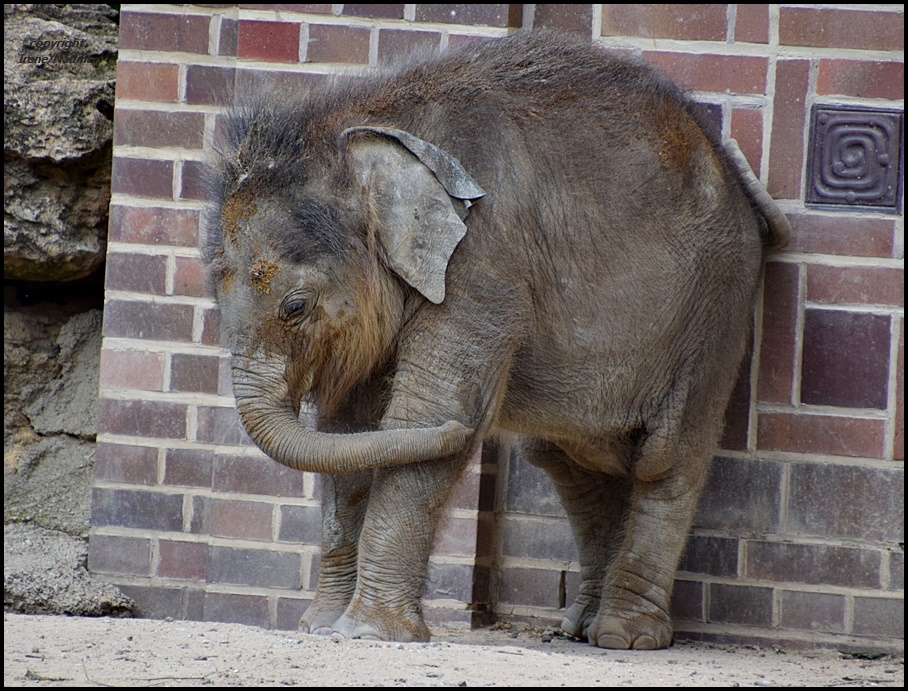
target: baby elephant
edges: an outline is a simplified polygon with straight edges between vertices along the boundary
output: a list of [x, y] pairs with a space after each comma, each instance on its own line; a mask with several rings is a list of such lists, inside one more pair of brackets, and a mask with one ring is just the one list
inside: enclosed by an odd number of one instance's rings
[[[726, 151], [706, 134], [686, 96], [650, 67], [557, 33], [525, 32], [430, 57], [359, 79], [340, 80], [306, 94], [261, 94], [230, 110], [212, 166], [213, 205], [206, 251], [230, 351], [237, 408], [250, 438], [270, 457], [293, 468], [322, 473], [323, 525], [319, 586], [300, 627], [312, 633], [408, 641], [430, 638], [420, 609], [429, 555], [446, 499], [483, 439], [501, 429], [521, 436], [526, 459], [548, 472], [566, 509], [578, 547], [582, 584], [561, 625], [569, 633], [606, 648], [662, 648], [673, 638], [669, 610], [673, 581], [748, 334], [765, 252], [786, 242], [787, 223], [736, 149]], [[303, 398], [318, 409], [317, 431], [299, 422]]]

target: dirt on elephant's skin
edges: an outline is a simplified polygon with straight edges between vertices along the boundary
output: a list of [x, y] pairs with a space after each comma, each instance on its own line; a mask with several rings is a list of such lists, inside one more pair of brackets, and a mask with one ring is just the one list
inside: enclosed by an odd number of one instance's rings
[[634, 652], [597, 649], [551, 632], [534, 629], [435, 630], [433, 642], [407, 644], [325, 638], [297, 633], [270, 631], [244, 625], [201, 622], [37, 616], [4, 613], [4, 686], [248, 686], [252, 685], [349, 686], [616, 686], [904, 686], [904, 660], [885, 656], [876, 660], [830, 652], [788, 652], [744, 646], [726, 646], [680, 641], [664, 651]]

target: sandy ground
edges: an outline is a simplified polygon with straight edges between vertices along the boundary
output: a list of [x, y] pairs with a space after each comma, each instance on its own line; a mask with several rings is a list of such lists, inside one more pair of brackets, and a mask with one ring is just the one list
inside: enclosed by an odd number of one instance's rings
[[740, 646], [721, 646], [680, 641], [665, 651], [649, 652], [602, 651], [579, 642], [535, 631], [482, 630], [476, 631], [436, 630], [433, 643], [406, 644], [334, 639], [287, 632], [275, 632], [242, 625], [173, 621], [45, 616], [4, 613], [4, 686], [273, 686], [531, 686], [625, 685], [637, 686], [904, 686], [904, 662], [899, 658], [855, 659], [836, 652], [791, 653]]

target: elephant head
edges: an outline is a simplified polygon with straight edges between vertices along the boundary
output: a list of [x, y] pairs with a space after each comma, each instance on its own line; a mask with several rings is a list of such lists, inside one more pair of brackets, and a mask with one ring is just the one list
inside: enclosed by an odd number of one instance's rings
[[470, 205], [484, 193], [456, 159], [433, 145], [401, 130], [360, 126], [344, 129], [316, 155], [309, 143], [288, 134], [286, 141], [265, 140], [257, 121], [268, 113], [235, 112], [227, 125], [227, 144], [220, 148], [211, 175], [216, 199], [210, 223], [207, 257], [232, 358], [234, 392], [240, 417], [251, 439], [268, 455], [287, 466], [314, 472], [343, 472], [429, 460], [462, 450], [473, 432], [454, 420], [428, 428], [393, 429], [338, 435], [310, 430], [299, 422], [300, 401], [308, 397], [328, 416], [356, 386], [381, 371], [394, 355], [398, 334], [414, 302], [440, 304], [445, 298], [445, 275], [449, 259], [466, 232], [465, 220]]

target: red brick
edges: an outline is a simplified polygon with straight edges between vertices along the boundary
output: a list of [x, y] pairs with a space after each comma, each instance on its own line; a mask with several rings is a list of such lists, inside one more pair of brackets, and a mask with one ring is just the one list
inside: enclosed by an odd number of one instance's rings
[[230, 360], [227, 356], [221, 359], [219, 369], [218, 394], [222, 396], [233, 396], [233, 384]]
[[723, 435], [720, 441], [720, 448], [724, 449], [741, 450], [747, 450], [750, 412], [751, 390], [750, 382], [751, 378], [752, 344], [751, 342], [740, 365], [737, 378], [724, 414], [724, 428]]
[[894, 458], [900, 460], [904, 460], [904, 322], [902, 318], [899, 321], [899, 339], [897, 360], [896, 381], [896, 405], [894, 425]]
[[471, 556], [476, 552], [478, 531], [477, 518], [458, 518], [450, 517], [444, 523], [438, 534], [434, 548], [434, 554]]
[[212, 546], [209, 551], [209, 559], [210, 567], [207, 575], [209, 583], [223, 583], [251, 586], [300, 589], [300, 555], [295, 553], [262, 549], [240, 549], [218, 546]]
[[772, 626], [773, 589], [765, 587], [740, 586], [711, 583], [709, 587], [709, 601], [707, 618], [709, 622], [717, 622], [767, 627]]
[[320, 507], [312, 506], [280, 505], [278, 541], [299, 544], [320, 545], [321, 535], [322, 520]]
[[94, 487], [92, 498], [92, 514], [91, 523], [92, 527], [105, 526], [113, 526], [157, 531], [178, 532], [182, 530], [184, 497], [180, 494], [170, 494], [143, 489], [137, 490]]
[[180, 177], [180, 189], [179, 198], [184, 199], [204, 201], [212, 201], [211, 194], [209, 187], [206, 181], [206, 164], [201, 161], [194, 161], [188, 160], [182, 162]]
[[764, 450], [827, 454], [843, 456], [882, 458], [885, 424], [883, 420], [820, 415], [777, 413], [760, 413], [759, 417], [758, 448]]
[[479, 449], [474, 455], [469, 464], [469, 472], [465, 473], [454, 487], [449, 502], [449, 508], [461, 508], [471, 510], [476, 510], [479, 496], [479, 489], [481, 481], [480, 473], [474, 472], [481, 460], [483, 449]]
[[278, 597], [276, 611], [274, 617], [274, 628], [280, 631], [295, 631], [299, 628], [300, 620], [312, 601], [310, 598], [291, 597]]
[[703, 584], [699, 582], [676, 580], [672, 594], [671, 615], [673, 620], [704, 621], [703, 604]]
[[[858, 465], [803, 462], [789, 464], [790, 485], [784, 533], [863, 542], [868, 549], [873, 546], [865, 543], [898, 542], [904, 540], [904, 468], [887, 468]], [[878, 566], [879, 562], [878, 552], [863, 553], [859, 561], [869, 560]], [[878, 578], [873, 587], [882, 587]]]
[[698, 573], [721, 577], [733, 578], [738, 575], [739, 540], [734, 538], [694, 535], [689, 538], [677, 570], [691, 573]]
[[[98, 442], [94, 459], [94, 476], [96, 480], [100, 480], [150, 486], [156, 484], [157, 480], [158, 450], [155, 448]], [[102, 351], [102, 360], [104, 356]]]
[[782, 591], [780, 603], [781, 617], [781, 627], [795, 629], [841, 633], [845, 632], [845, 611], [846, 597], [842, 595], [789, 591]]
[[112, 174], [112, 192], [143, 197], [150, 197], [173, 200], [173, 161], [130, 158], [115, 156], [113, 161]]
[[510, 5], [486, 3], [488, 4], [416, 4], [415, 22], [427, 22], [448, 23], [462, 25], [477, 25], [501, 27], [508, 27]]
[[273, 505], [269, 503], [246, 501], [213, 499], [211, 505], [210, 534], [219, 537], [236, 538], [252, 540], [272, 541], [272, 525]]
[[264, 628], [271, 628], [269, 597], [262, 595], [242, 595], [212, 592], [204, 592], [204, 620], [228, 623], [237, 623]]
[[711, 530], [730, 531], [734, 534], [758, 534], [775, 533], [779, 532], [782, 501], [783, 466], [780, 462], [767, 460], [717, 457], [712, 460], [706, 486], [698, 506], [694, 526]]
[[193, 306], [186, 305], [149, 303], [138, 301], [109, 300], [105, 308], [103, 332], [107, 336], [113, 337], [134, 338], [158, 341], [179, 341], [192, 342]]
[[[327, 82], [329, 78], [327, 75], [283, 70], [242, 69], [237, 71], [236, 84], [236, 91], [241, 94], [252, 92], [257, 89], [268, 91], [295, 93], [303, 93]], [[218, 120], [216, 120], [216, 138], [218, 130]]]
[[245, 9], [268, 10], [294, 12], [316, 14], [332, 14], [332, 5], [328, 4], [240, 4], [239, 7]]
[[464, 603], [469, 603], [472, 599], [474, 584], [474, 566], [459, 564], [447, 564], [430, 562], [427, 570], [426, 589], [425, 599], [429, 601], [436, 599], [448, 600], [452, 599], [459, 600]]
[[204, 543], [169, 540], [160, 540], [158, 544], [159, 559], [157, 569], [157, 575], [161, 577], [192, 580], [205, 580], [208, 567], [208, 545]]
[[237, 52], [238, 32], [238, 24], [236, 20], [223, 17], [221, 21], [218, 45], [218, 55], [236, 57]]
[[210, 356], [192, 355], [175, 353], [171, 357], [171, 381], [170, 390], [181, 392], [196, 392], [217, 394], [218, 386], [218, 371], [220, 359], [216, 356]]
[[188, 149], [202, 149], [205, 119], [203, 113], [190, 113], [124, 109], [117, 109], [115, 121], [114, 142], [116, 146], [173, 147]]
[[825, 215], [806, 213], [788, 216], [792, 227], [791, 239], [786, 249], [791, 252], [804, 252], [808, 253], [871, 257], [891, 257], [894, 250], [894, 221], [887, 219], [877, 219], [858, 216], [846, 216], [833, 214]]
[[561, 588], [559, 570], [548, 569], [501, 568], [499, 574], [499, 582], [498, 603], [518, 604], [524, 606], [535, 606], [557, 608], [561, 606], [559, 595]]
[[737, 4], [734, 37], [735, 41], [766, 44], [769, 40], [769, 4], [760, 4], [742, 3]]
[[[536, 4], [535, 8], [533, 29], [549, 29], [568, 32], [577, 33], [588, 39], [592, 36], [593, 17], [592, 12], [592, 5], [568, 4]], [[512, 21], [511, 26], [519, 26]]]
[[143, 351], [126, 351], [102, 349], [101, 356], [100, 383], [102, 387], [163, 391], [163, 374], [164, 358], [163, 354]]
[[233, 98], [235, 82], [237, 71], [234, 67], [229, 67], [202, 65], [188, 65], [186, 72], [186, 103], [193, 105], [228, 105]]
[[116, 98], [163, 102], [176, 102], [179, 97], [179, 66], [170, 64], [132, 62], [120, 60], [117, 65]]
[[758, 400], [779, 403], [792, 403], [798, 311], [799, 267], [794, 264], [771, 262], [766, 267], [764, 289], [763, 316], [763, 327], [758, 388]]
[[806, 60], [787, 60], [780, 59], [777, 63], [775, 83], [774, 111], [770, 144], [769, 174], [767, 180], [767, 190], [776, 199], [799, 199], [801, 194], [800, 188], [802, 164], [804, 157], [804, 130], [810, 63]]
[[701, 91], [722, 93], [726, 92], [752, 94], [764, 94], [766, 90], [767, 59], [762, 57], [644, 51], [643, 58], [661, 68], [671, 77], [687, 88]]
[[864, 61], [822, 58], [819, 62], [817, 78], [817, 94], [822, 95], [841, 95], [865, 98], [876, 98], [894, 100], [904, 99], [904, 63], [890, 62]]
[[801, 392], [801, 402], [809, 404], [861, 408], [885, 409], [887, 405], [887, 389], [889, 370], [890, 330], [890, 317], [883, 315], [816, 309], [808, 309], [805, 314]]
[[871, 267], [808, 265], [807, 272], [807, 299], [811, 301], [835, 304], [869, 304], [899, 306], [904, 306], [904, 270], [900, 268]]
[[338, 63], [353, 63], [368, 64], [370, 48], [370, 29], [363, 27], [352, 27], [332, 25], [318, 25], [314, 24], [309, 26], [309, 37], [306, 56], [307, 62]]
[[374, 18], [397, 19], [404, 19], [404, 4], [343, 4], [342, 16], [354, 16]]
[[[522, 516], [511, 514], [506, 520], [501, 521], [500, 540], [502, 555], [541, 559], [553, 559], [565, 562], [578, 560], [577, 552], [568, 523], [562, 519], [537, 515], [531, 516]], [[550, 484], [545, 489], [554, 494]]]
[[902, 13], [893, 13], [876, 10], [872, 11], [794, 7], [780, 7], [779, 36], [781, 45], [791, 45], [834, 48], [899, 51], [904, 49], [904, 17]]
[[731, 125], [731, 137], [737, 140], [742, 151], [759, 178], [761, 168], [762, 156], [763, 124], [763, 111], [754, 109], [734, 108], [732, 112]]
[[245, 456], [235, 456], [219, 455], [215, 457], [213, 490], [220, 492], [234, 492], [248, 494], [260, 494], [270, 496], [286, 496], [297, 497], [302, 495], [304, 474], [280, 464], [268, 458]]
[[105, 286], [107, 290], [117, 290], [147, 293], [161, 295], [165, 294], [165, 286], [167, 258], [162, 255], [129, 254], [117, 252], [110, 252], [107, 261]]
[[214, 453], [203, 449], [193, 448], [191, 449], [167, 449], [165, 457], [164, 484], [210, 488], [212, 484], [212, 473]]
[[418, 31], [391, 29], [380, 29], [379, 34], [378, 59], [382, 63], [406, 56], [416, 50], [438, 48], [440, 44], [441, 33], [431, 31]]
[[[202, 607], [200, 603], [204, 591], [198, 587], [175, 588], [168, 585], [127, 585], [121, 581], [117, 584], [119, 589], [136, 603], [138, 611], [142, 612], [143, 616], [162, 620], [166, 618], [201, 620]], [[143, 579], [143, 583], [152, 583], [150, 579]]]
[[211, 286], [207, 269], [201, 259], [190, 257], [175, 257], [174, 295], [181, 295], [197, 297], [213, 297], [214, 293]]
[[151, 575], [151, 540], [147, 538], [114, 536], [97, 534], [92, 534], [89, 543], [89, 567], [93, 572], [102, 573], [120, 573], [132, 575]]
[[885, 636], [904, 640], [904, 603], [903, 599], [888, 598], [854, 597], [854, 618], [853, 633], [859, 635]]
[[904, 551], [896, 553], [889, 553], [889, 579], [888, 590], [904, 590]]
[[650, 38], [668, 38], [684, 40], [700, 40], [725, 41], [727, 24], [727, 5], [721, 4], [602, 4], [602, 35], [635, 36]]
[[[448, 50], [459, 48], [463, 46], [497, 40], [495, 38], [486, 36], [466, 35], [459, 35], [451, 33], [453, 34], [449, 34], [448, 43]], [[523, 7], [520, 5], [513, 5], [510, 7]]]
[[252, 442], [246, 433], [239, 416], [235, 408], [200, 406], [198, 410], [198, 429], [197, 433], [199, 441], [225, 445], [252, 446]]
[[186, 435], [186, 405], [159, 401], [140, 401], [116, 400], [101, 398], [99, 408], [99, 432], [119, 435], [175, 439], [183, 439]]
[[299, 55], [300, 24], [291, 23], [251, 20], [240, 20], [238, 30], [237, 57], [275, 62], [298, 63]]
[[198, 229], [199, 219], [199, 212], [194, 210], [175, 209], [154, 207], [132, 207], [114, 204], [111, 208], [110, 217], [110, 241], [173, 246], [198, 247], [199, 243]]
[[796, 544], [755, 540], [747, 540], [746, 577], [766, 581], [830, 585], [858, 588], [880, 588], [881, 555], [877, 549], [857, 549], [832, 545]]
[[208, 54], [208, 39], [209, 17], [184, 14], [160, 14], [125, 11], [120, 15], [119, 47], [129, 49], [182, 52]]
[[201, 343], [205, 345], [212, 345], [216, 346], [221, 345], [221, 317], [220, 312], [217, 308], [213, 309], [204, 310], [202, 317], [203, 321], [203, 328], [201, 338]]

